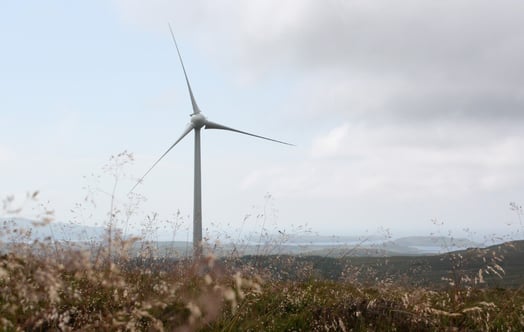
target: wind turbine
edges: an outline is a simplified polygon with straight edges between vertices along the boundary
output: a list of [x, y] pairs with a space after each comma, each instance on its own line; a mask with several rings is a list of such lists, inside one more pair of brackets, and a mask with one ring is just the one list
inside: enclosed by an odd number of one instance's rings
[[231, 128], [209, 120], [204, 116], [198, 106], [191, 87], [175, 37], [170, 24], [169, 26], [170, 32], [177, 51], [178, 56], [182, 67], [191, 101], [193, 113], [190, 116], [190, 121], [180, 136], [167, 150], [149, 169], [138, 181], [131, 190], [131, 192], [136, 188], [156, 165], [187, 135], [193, 130], [195, 135], [194, 148], [194, 190], [193, 223], [193, 255], [195, 259], [200, 258], [202, 254], [202, 209], [201, 186], [201, 153], [200, 144], [201, 146], [200, 133], [201, 129], [211, 129], [226, 130], [267, 140], [287, 145], [294, 146], [292, 144], [262, 136]]

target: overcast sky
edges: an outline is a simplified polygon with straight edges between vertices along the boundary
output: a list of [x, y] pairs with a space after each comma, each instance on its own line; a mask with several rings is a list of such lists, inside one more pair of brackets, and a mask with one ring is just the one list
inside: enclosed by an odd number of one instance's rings
[[[396, 236], [435, 232], [431, 219], [438, 219], [446, 230], [462, 235], [465, 227], [478, 234], [515, 232], [519, 218], [509, 208], [509, 202], [524, 203], [524, 2], [516, 0], [392, 1], [295, 0], [141, 1], [122, 0], [72, 3], [62, 1], [2, 2], [0, 6], [0, 192], [2, 196], [40, 189], [40, 200], [54, 207], [58, 220], [79, 220], [88, 224], [103, 219], [109, 200], [101, 191], [111, 191], [113, 180], [102, 171], [110, 156], [126, 150], [134, 153], [135, 161], [117, 187], [118, 202], [124, 202], [133, 183], [174, 142], [188, 121], [191, 108], [183, 76], [169, 33], [168, 22], [173, 26], [199, 106], [209, 119], [232, 127], [297, 144], [292, 148], [228, 132], [210, 131], [203, 132], [203, 201], [204, 229], [237, 232], [241, 228], [260, 230], [264, 205], [272, 228], [289, 232], [302, 224], [321, 234], [351, 235], [376, 232], [382, 226]], [[150, 212], [157, 211], [162, 219], [171, 220], [178, 209], [187, 223], [192, 214], [192, 136], [186, 137], [135, 191], [148, 198], [130, 223], [136, 228]], [[96, 188], [96, 207], [82, 204], [87, 188]]]

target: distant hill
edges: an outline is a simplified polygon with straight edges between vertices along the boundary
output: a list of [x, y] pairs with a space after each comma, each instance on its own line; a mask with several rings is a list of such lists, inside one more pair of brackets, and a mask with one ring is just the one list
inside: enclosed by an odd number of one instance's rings
[[444, 251], [450, 251], [449, 247], [450, 248], [464, 248], [477, 247], [481, 244], [470, 240], [466, 238], [453, 238], [441, 236], [411, 236], [407, 237], [403, 237], [396, 239], [392, 242], [399, 246], [422, 247], [437, 247]]
[[[319, 256], [336, 258], [347, 257], [384, 257], [434, 255], [474, 247], [482, 247], [480, 244], [464, 238], [458, 238], [454, 239], [440, 236], [417, 236], [403, 237], [392, 240], [387, 240], [379, 236], [322, 236], [314, 235], [284, 236], [277, 235], [264, 237], [260, 243], [250, 241], [243, 241], [239, 243], [222, 243], [218, 246], [210, 245], [209, 251], [217, 256], [240, 255], [288, 255]], [[103, 240], [106, 234], [104, 227], [88, 226], [76, 224], [53, 222], [46, 225], [30, 220], [22, 218], [0, 218], [0, 242], [28, 242], [47, 239], [55, 241], [81, 242]], [[157, 242], [137, 243], [133, 246], [135, 252], [139, 252], [140, 248], [149, 248], [158, 256], [171, 256], [175, 258], [192, 254], [192, 243], [184, 241], [159, 241]], [[24, 232], [14, 231], [24, 229]]]
[[436, 255], [379, 257], [361, 256], [346, 256], [342, 257], [281, 255], [259, 256], [246, 255], [238, 259], [238, 265], [253, 264], [265, 270], [275, 278], [297, 280], [308, 278], [312, 275], [320, 279], [357, 281], [366, 284], [372, 284], [379, 280], [385, 282], [389, 280], [400, 284], [435, 287], [444, 286], [448, 287], [452, 281], [459, 286], [475, 285], [481, 287], [485, 285], [500, 287], [521, 287], [524, 283], [524, 241], [514, 241], [483, 248], [473, 248]]
[[[222, 243], [216, 246], [211, 243], [204, 251], [211, 252], [216, 256], [221, 257], [233, 255], [237, 256], [250, 255], [287, 255], [310, 256], [319, 256], [336, 258], [347, 257], [380, 257], [433, 255], [459, 249], [465, 249], [469, 247], [480, 247], [481, 245], [467, 239], [457, 239], [452, 241], [448, 238], [440, 237], [417, 236], [401, 238], [392, 241], [382, 242], [380, 238], [340, 237], [299, 237], [284, 241], [276, 238], [267, 239], [259, 244], [252, 242], [230, 243]], [[160, 257], [171, 256], [175, 258], [192, 254], [192, 243], [183, 241], [158, 241], [146, 243]], [[137, 250], [147, 245], [138, 241], [133, 247]]]
[[[464, 239], [453, 239], [441, 237], [414, 236], [383, 242], [378, 239], [366, 241], [356, 237], [346, 237], [347, 242], [343, 243], [339, 237], [334, 240], [330, 237], [324, 237], [315, 242], [314, 238], [280, 242], [249, 243], [235, 244], [227, 243], [206, 249], [225, 261], [240, 265], [253, 264], [280, 279], [299, 279], [313, 276], [320, 278], [335, 280], [352, 280], [364, 283], [390, 280], [411, 285], [426, 286], [449, 286], [449, 282], [507, 287], [519, 287], [524, 285], [524, 241], [514, 241], [482, 248], [480, 244]], [[30, 242], [36, 240], [68, 241], [72, 242], [101, 241], [107, 233], [104, 227], [99, 227], [60, 223], [41, 225], [30, 220], [21, 218], [0, 218], [0, 241], [5, 243], [14, 242]], [[132, 249], [137, 256], [146, 257], [158, 257], [174, 261], [192, 255], [192, 242], [177, 241], [153, 242], [135, 242]]]
[[103, 239], [106, 232], [104, 227], [89, 226], [74, 224], [55, 222], [44, 224], [36, 221], [23, 218], [5, 218], [0, 218], [0, 240], [4, 242], [30, 242], [36, 240], [42, 241], [46, 239], [57, 241], [65, 241], [78, 242]]

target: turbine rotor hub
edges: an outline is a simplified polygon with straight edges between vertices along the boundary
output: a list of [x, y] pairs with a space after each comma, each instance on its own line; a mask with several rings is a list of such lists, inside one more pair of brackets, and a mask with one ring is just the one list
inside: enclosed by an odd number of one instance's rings
[[206, 123], [206, 118], [203, 114], [199, 113], [197, 114], [193, 114], [191, 117], [191, 123], [194, 129], [201, 129]]

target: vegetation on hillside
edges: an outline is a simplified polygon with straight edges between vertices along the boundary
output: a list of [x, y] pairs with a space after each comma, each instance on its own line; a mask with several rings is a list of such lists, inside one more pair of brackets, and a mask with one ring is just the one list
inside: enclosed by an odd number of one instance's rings
[[[20, 248], [17, 252], [4, 255], [0, 258], [0, 325], [2, 330], [11, 331], [21, 330], [32, 331], [60, 330], [185, 331], [199, 330], [212, 331], [447, 331], [456, 329], [462, 331], [518, 331], [524, 329], [524, 291], [520, 288], [502, 288], [478, 286], [473, 283], [451, 284], [447, 287], [410, 286], [392, 279], [372, 277], [365, 283], [353, 279], [349, 268], [344, 275], [345, 279], [329, 280], [317, 275], [314, 268], [307, 264], [297, 264], [292, 257], [279, 257], [278, 266], [261, 265], [260, 256], [240, 263], [231, 261], [215, 261], [211, 256], [199, 262], [162, 260], [150, 258], [129, 259], [124, 256], [109, 261], [105, 255], [95, 256], [88, 252], [53, 248], [42, 244], [32, 244], [40, 247]], [[286, 264], [297, 272], [296, 278], [279, 277], [277, 272], [285, 270]]]
[[[160, 257], [145, 241], [137, 255], [133, 252], [137, 239], [124, 239], [118, 229], [120, 218], [127, 219], [138, 206], [132, 203], [128, 208], [117, 208], [114, 194], [121, 167], [131, 156], [125, 152], [111, 159], [109, 170], [115, 181], [108, 215], [106, 240], [81, 245], [50, 239], [28, 241], [28, 229], [0, 228], [0, 239], [10, 239], [8, 250], [0, 254], [0, 331], [316, 331], [524, 331], [524, 242], [514, 242], [482, 249], [471, 249], [434, 256], [412, 257], [334, 257], [284, 255], [274, 254], [277, 243], [271, 243], [269, 248], [260, 248], [261, 255], [246, 256], [237, 251], [219, 259], [210, 254], [201, 260], [175, 259], [170, 256]], [[12, 196], [3, 200], [3, 211], [12, 214], [20, 213], [20, 208], [12, 208]], [[44, 224], [51, 221], [53, 212], [44, 207], [39, 222]], [[39, 196], [36, 191], [26, 196], [30, 202]], [[152, 218], [144, 232], [148, 233]], [[521, 208], [516, 210], [521, 219]]]

